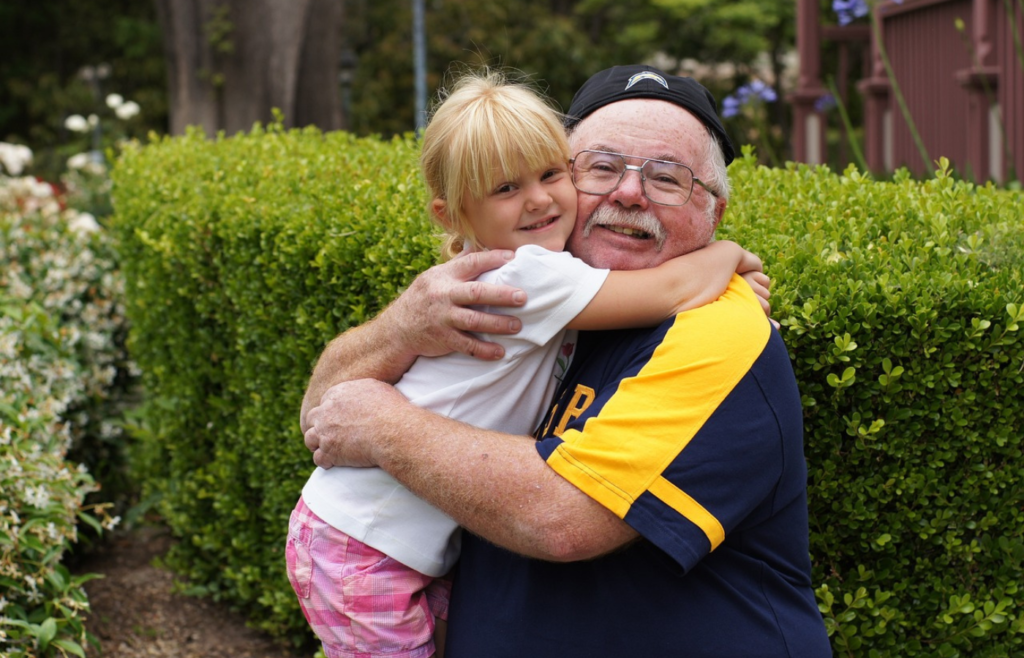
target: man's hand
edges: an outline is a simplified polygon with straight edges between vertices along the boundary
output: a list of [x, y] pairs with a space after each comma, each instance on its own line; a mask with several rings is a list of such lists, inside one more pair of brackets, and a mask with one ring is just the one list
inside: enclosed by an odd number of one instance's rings
[[371, 379], [361, 379], [336, 384], [324, 394], [319, 405], [308, 412], [306, 418], [309, 426], [304, 435], [306, 447], [313, 452], [314, 463], [323, 468], [335, 466], [377, 466], [378, 462], [374, 454], [376, 430], [380, 428], [380, 418], [400, 413], [400, 406], [411, 404], [390, 385]]
[[526, 302], [524, 291], [512, 287], [487, 284], [476, 281], [477, 277], [512, 260], [515, 252], [504, 250], [470, 253], [429, 269], [418, 276], [409, 287], [381, 316], [381, 320], [390, 325], [405, 348], [419, 355], [435, 357], [457, 351], [485, 360], [497, 360], [505, 354], [499, 345], [481, 340], [468, 333], [515, 334], [521, 329], [521, 322], [515, 317], [485, 313], [467, 307], [474, 305], [520, 307]]

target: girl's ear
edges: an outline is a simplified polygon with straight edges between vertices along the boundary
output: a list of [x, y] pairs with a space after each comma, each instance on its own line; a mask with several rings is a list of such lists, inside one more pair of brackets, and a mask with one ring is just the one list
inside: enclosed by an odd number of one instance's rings
[[447, 212], [447, 203], [442, 199], [435, 198], [430, 205], [430, 209], [433, 214], [441, 225], [447, 229], [450, 229], [451, 227]]

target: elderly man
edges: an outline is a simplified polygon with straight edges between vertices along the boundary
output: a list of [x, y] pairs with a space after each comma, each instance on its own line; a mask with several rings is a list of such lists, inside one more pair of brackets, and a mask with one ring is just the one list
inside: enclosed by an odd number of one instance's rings
[[[682, 314], [655, 329], [581, 333], [573, 361], [536, 439], [480, 430], [414, 407], [383, 381], [395, 381], [415, 357], [459, 349], [497, 358], [492, 346], [447, 327], [506, 333], [516, 331], [516, 321], [459, 308], [468, 303], [515, 305], [516, 291], [471, 285], [467, 279], [509, 255], [491, 253], [458, 260], [427, 273], [375, 321], [333, 341], [317, 366], [303, 405], [303, 429], [317, 464], [379, 465], [467, 528], [449, 618], [447, 657], [686, 656], [829, 656], [830, 648], [811, 588], [801, 405], [786, 349], [748, 285], [737, 276], [719, 301]], [[620, 269], [647, 268], [710, 243], [727, 204], [725, 165], [734, 157], [709, 93], [697, 83], [644, 66], [624, 66], [597, 73], [578, 92], [568, 113], [580, 210], [568, 249], [592, 266]], [[685, 195], [665, 195], [674, 183], [685, 188]]]

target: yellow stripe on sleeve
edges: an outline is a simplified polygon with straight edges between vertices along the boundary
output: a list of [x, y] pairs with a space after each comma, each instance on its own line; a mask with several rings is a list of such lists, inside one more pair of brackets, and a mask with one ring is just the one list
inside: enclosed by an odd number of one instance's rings
[[659, 478], [651, 485], [650, 492], [667, 505], [677, 511], [701, 529], [707, 537], [711, 545], [712, 552], [725, 540], [725, 530], [717, 518], [686, 493], [664, 478]]

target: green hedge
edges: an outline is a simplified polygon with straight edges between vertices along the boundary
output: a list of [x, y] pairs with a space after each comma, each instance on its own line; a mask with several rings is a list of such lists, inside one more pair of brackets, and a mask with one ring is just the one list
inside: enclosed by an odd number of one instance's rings
[[1024, 463], [1021, 451], [1024, 426], [1024, 343], [1018, 326], [1024, 318], [1024, 196], [953, 180], [945, 161], [931, 181], [915, 182], [903, 171], [888, 183], [875, 182], [851, 169], [841, 176], [808, 167], [757, 168], [749, 158], [731, 167], [737, 195], [730, 222], [733, 235], [763, 256], [775, 281], [772, 301], [793, 359], [805, 409], [814, 582], [838, 656], [1003, 656], [1020, 654], [1024, 574]]
[[122, 243], [128, 312], [134, 323], [129, 345], [142, 370], [148, 400], [136, 432], [141, 438], [134, 458], [136, 475], [151, 492], [162, 496], [159, 509], [181, 541], [168, 560], [192, 582], [192, 591], [232, 601], [250, 610], [256, 624], [274, 633], [308, 639], [308, 630], [285, 576], [283, 551], [287, 519], [312, 468], [297, 425], [301, 399], [312, 365], [327, 339], [371, 316], [419, 271], [433, 265], [438, 248], [424, 217], [427, 199], [418, 181], [416, 144], [408, 138], [386, 142], [312, 130], [285, 132], [275, 125], [228, 139], [209, 140], [198, 131], [125, 152], [114, 171], [115, 227]]
[[[762, 255], [773, 278], [773, 306], [794, 360], [805, 404], [815, 587], [838, 655], [1009, 655], [1021, 643], [1023, 538], [1021, 430], [1024, 426], [1024, 347], [1017, 325], [1023, 319], [1021, 194], [954, 181], [945, 169], [923, 183], [902, 174], [882, 184], [851, 170], [842, 175], [804, 166], [759, 168], [749, 151], [730, 168], [737, 190], [722, 233]], [[417, 178], [415, 141], [408, 137], [390, 142], [270, 127], [228, 139], [207, 140], [198, 132], [125, 153], [115, 170], [116, 229], [123, 243], [133, 353], [143, 369], [150, 399], [140, 432], [139, 476], [163, 496], [161, 510], [182, 541], [172, 559], [198, 589], [249, 607], [259, 626], [295, 637], [309, 637], [284, 575], [282, 548], [288, 514], [311, 467], [297, 429], [297, 414], [309, 369], [328, 338], [369, 317], [434, 260], [436, 242], [424, 216], [425, 197]]]

